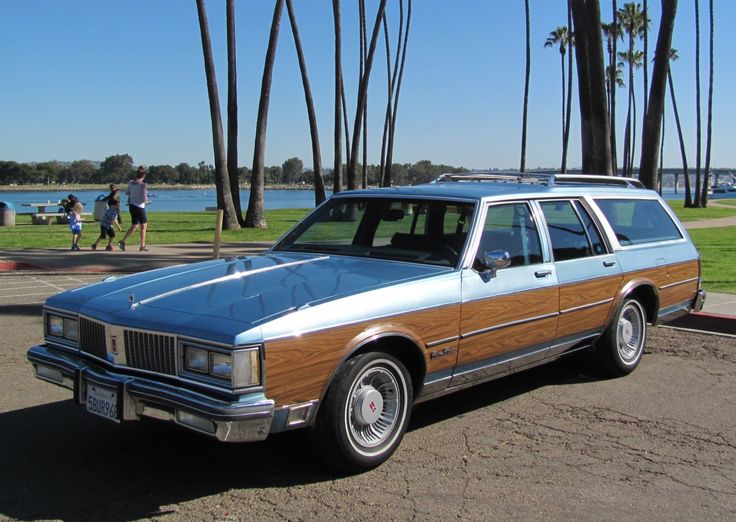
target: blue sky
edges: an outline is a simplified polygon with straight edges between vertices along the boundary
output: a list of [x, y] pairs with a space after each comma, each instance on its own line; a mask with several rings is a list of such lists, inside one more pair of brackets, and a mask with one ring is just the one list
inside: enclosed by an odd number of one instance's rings
[[[0, 0], [0, 72], [0, 159], [23, 162], [84, 159], [101, 160], [110, 155], [129, 153], [139, 165], [213, 162], [210, 121], [195, 0]], [[524, 2], [520, 0], [414, 0], [407, 63], [401, 92], [394, 159], [397, 163], [423, 160], [473, 168], [519, 168], [524, 65]], [[565, 0], [531, 0], [532, 56], [527, 169], [560, 165], [560, 75], [558, 51], [542, 46], [551, 29], [566, 24]], [[270, 106], [266, 165], [278, 165], [295, 155], [311, 166], [311, 147], [302, 87], [288, 17], [284, 11]], [[261, 77], [273, 6], [271, 0], [237, 1], [239, 101], [239, 164], [250, 167]], [[318, 115], [323, 164], [328, 168], [333, 163], [333, 24], [330, 0], [294, 0]], [[724, 21], [736, 20], [736, 1], [716, 0], [716, 57], [712, 167], [736, 167], [734, 84], [734, 45]], [[688, 146], [689, 164], [695, 164], [695, 121], [694, 10], [692, 0], [680, 0], [673, 45], [681, 57], [673, 66], [676, 93]], [[385, 49], [380, 41], [369, 93], [369, 162], [378, 163], [386, 97]], [[358, 63], [357, 1], [343, 0], [343, 63], [351, 122], [354, 113]], [[223, 112], [226, 104], [226, 64], [224, 0], [207, 0]], [[707, 0], [701, 0], [703, 141], [707, 98], [708, 32]], [[680, 159], [671, 109], [668, 103], [665, 166], [679, 166]], [[579, 124], [574, 104], [569, 166], [580, 165]], [[659, 17], [659, 1], [649, 0], [653, 25], [649, 51], [653, 54]], [[624, 128], [626, 90], [618, 90], [618, 129]], [[389, 23], [395, 34], [398, 15], [397, 0], [388, 0]], [[603, 21], [610, 21], [610, 1], [602, 1]], [[377, 0], [367, 0], [368, 12], [374, 14]], [[637, 102], [641, 106], [642, 86], [637, 80]]]

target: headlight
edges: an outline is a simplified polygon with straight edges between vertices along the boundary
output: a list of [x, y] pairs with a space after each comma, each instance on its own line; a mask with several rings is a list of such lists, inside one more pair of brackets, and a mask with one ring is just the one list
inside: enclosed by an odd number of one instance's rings
[[220, 351], [199, 345], [195, 346], [187, 343], [183, 343], [184, 359], [185, 370], [202, 374], [206, 374], [215, 381], [229, 384], [234, 388], [241, 388], [260, 384], [260, 348], [254, 347], [228, 352]]
[[224, 379], [231, 380], [232, 370], [231, 356], [228, 354], [214, 353], [210, 353], [210, 372], [213, 376]]
[[77, 319], [57, 315], [50, 313], [46, 313], [46, 334], [50, 336], [62, 338], [76, 342], [78, 339], [78, 323]]
[[186, 346], [185, 351], [186, 369], [202, 373], [208, 373], [208, 352], [203, 349]]

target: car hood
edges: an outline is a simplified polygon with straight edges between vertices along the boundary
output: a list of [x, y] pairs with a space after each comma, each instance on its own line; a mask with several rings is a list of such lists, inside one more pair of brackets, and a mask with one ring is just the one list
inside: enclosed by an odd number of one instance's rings
[[47, 300], [46, 307], [68, 310], [97, 319], [135, 328], [158, 330], [228, 342], [240, 333], [307, 306], [311, 307], [346, 296], [440, 273], [446, 273], [448, 269], [415, 264], [371, 259], [284, 253], [267, 253], [262, 255], [209, 261], [160, 269], [122, 277], [110, 277], [98, 283], [56, 295]]

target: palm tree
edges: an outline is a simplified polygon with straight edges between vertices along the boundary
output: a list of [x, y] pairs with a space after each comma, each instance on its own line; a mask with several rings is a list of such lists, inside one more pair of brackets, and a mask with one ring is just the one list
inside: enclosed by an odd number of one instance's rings
[[333, 175], [333, 193], [339, 193], [342, 189], [342, 99], [342, 64], [341, 55], [342, 51], [341, 38], [341, 13], [340, 0], [333, 0], [333, 12], [335, 48], [335, 90], [334, 113], [334, 152]]
[[629, 100], [625, 127], [624, 146], [624, 176], [631, 176], [633, 171], [633, 167], [636, 136], [636, 123], [637, 119], [636, 112], [636, 101], [635, 92], [633, 84], [633, 70], [642, 67], [643, 52], [635, 49], [633, 52], [625, 51], [619, 52], [619, 56], [623, 61], [623, 63], [627, 63], [630, 71], [629, 77], [630, 81], [628, 88]]
[[612, 69], [612, 77], [610, 99], [610, 107], [609, 118], [611, 131], [610, 136], [612, 159], [612, 170], [614, 175], [618, 175], [617, 145], [616, 124], [616, 88], [619, 79], [617, 53], [618, 38], [623, 38], [623, 34], [620, 29], [617, 14], [618, 10], [616, 0], [612, 0], [612, 20], [611, 24], [612, 36], [612, 46], [609, 58], [609, 65]]
[[303, 86], [308, 115], [312, 146], [315, 199], [315, 205], [318, 205], [325, 201], [326, 197], [322, 167], [319, 136], [317, 124], [317, 120], [308, 75], [306, 63], [302, 47], [297, 23], [292, 0], [286, 0], [286, 4], [291, 26], [298, 58]]
[[[565, 59], [568, 44], [571, 39], [571, 33], [566, 26], [558, 27], [553, 31], [551, 31], [549, 36], [545, 42], [544, 47], [552, 47], [557, 45], [559, 51], [561, 64], [562, 104], [562, 117], [561, 121], [562, 125], [563, 157], [565, 156], [564, 145], [565, 147], [564, 139], [566, 127], [566, 82]], [[565, 172], [564, 163], [564, 159], [561, 167], [561, 172]]]
[[[694, 207], [698, 208], [702, 207], [701, 188], [701, 155], [702, 145], [701, 116], [700, 68], [700, 32], [699, 9], [699, 0], [694, 0], [695, 10], [696, 42], [695, 60], [696, 102], [696, 167], [695, 190]], [[705, 189], [707, 192], [707, 181]]]
[[712, 118], [713, 96], [714, 55], [714, 23], [713, 0], [709, 0], [709, 90], [708, 97], [706, 141], [705, 174], [705, 178], [701, 192], [701, 202], [704, 207], [707, 206], [708, 183], [710, 171], [712, 136]]
[[238, 177], [238, 151], [237, 147], [238, 135], [238, 118], [236, 56], [235, 6], [234, 0], [227, 0], [226, 7], [227, 42], [228, 68], [228, 93], [227, 116], [228, 127], [227, 146], [227, 167], [232, 199], [239, 225], [244, 227], [245, 221], [242, 212], [240, 196], [240, 185]]
[[[606, 40], [606, 46], [608, 57], [608, 65], [606, 69], [606, 86], [608, 98], [608, 111], [611, 130], [610, 138], [612, 155], [612, 171], [617, 175], [617, 158], [615, 105], [616, 93], [616, 88], [623, 85], [622, 74], [617, 57], [617, 39], [623, 39], [623, 30], [614, 17], [614, 21], [608, 24], [604, 23], [600, 25]], [[615, 12], [615, 0], [614, 2], [614, 14]]]
[[265, 181], [264, 164], [268, 110], [272, 80], [273, 66], [275, 61], [276, 49], [283, 10], [284, 0], [276, 0], [274, 9], [262, 79], [258, 114], [257, 118], [253, 162], [253, 168], [251, 174], [251, 186], [248, 209], [246, 215], [246, 226], [254, 228], [266, 228], [267, 224], [265, 219], [264, 200], [264, 187]]
[[629, 71], [627, 121], [624, 140], [625, 141], [624, 160], [624, 176], [630, 176], [634, 152], [632, 133], [631, 114], [634, 101], [634, 68], [636, 67], [635, 60], [638, 55], [640, 61], [643, 53], [637, 55], [635, 51], [635, 38], [641, 35], [644, 24], [644, 18], [642, 13], [640, 4], [631, 2], [627, 2], [622, 8], [617, 11], [617, 20], [624, 29], [628, 37], [628, 50], [625, 52], [619, 52], [619, 57], [622, 57], [628, 64]]
[[677, 7], [677, 0], [663, 0], [659, 31], [657, 38], [649, 102], [643, 124], [642, 147], [639, 179], [650, 189], [657, 190], [660, 184], [658, 169], [664, 110], [667, 85], [667, 72], [669, 68], [669, 57]]
[[568, 72], [567, 95], [567, 103], [565, 119], [566, 123], [563, 138], [563, 153], [561, 165], [561, 172], [564, 173], [567, 171], [567, 158], [569, 139], [572, 103], [573, 58], [573, 54], [572, 49], [574, 45], [574, 34], [572, 30], [573, 25], [572, 17], [571, 0], [567, 0], [567, 12], [569, 36], [569, 40], [568, 45], [569, 49], [568, 56]]
[[648, 0], [642, 0], [642, 15], [644, 22], [641, 33], [642, 37], [643, 53], [643, 114], [646, 115], [648, 106], [649, 84], [649, 73], [648, 66], [649, 68], [648, 47], [648, 30], [650, 22], [651, 22], [648, 16]]
[[[395, 68], [394, 70], [393, 79], [396, 83], [395, 91], [393, 91], [393, 108], [391, 112], [391, 118], [388, 139], [388, 147], [387, 152], [385, 178], [383, 181], [384, 186], [391, 186], [391, 175], [393, 151], [395, 140], [395, 132], [401, 86], [403, 76], [406, 57], [412, 10], [412, 0], [408, 0], [407, 6], [406, 25], [404, 30], [403, 43], [402, 47], [400, 64], [398, 72], [398, 79]], [[403, 3], [400, 1], [400, 17], [403, 21]], [[401, 34], [401, 22], [399, 32]]]
[[210, 110], [215, 164], [215, 179], [218, 207], [224, 211], [223, 224], [224, 229], [239, 229], [240, 225], [238, 221], [231, 194], [228, 174], [219, 100], [214, 63], [205, 5], [203, 0], [196, 0], [204, 60]]
[[523, 104], [522, 127], [521, 147], [520, 172], [525, 172], [526, 152], [527, 124], [529, 89], [531, 61], [530, 21], [529, 6], [529, 0], [525, 0], [525, 44], [526, 48], [525, 61], [525, 84]]
[[578, 96], [580, 108], [582, 165], [582, 173], [612, 174], [612, 157], [610, 147], [610, 134], [605, 85], [605, 66], [603, 58], [602, 40], [600, 30], [600, 10], [598, 2], [586, 0], [572, 0], [571, 5], [574, 28], [578, 77]]
[[386, 0], [381, 0], [378, 9], [371, 38], [370, 43], [366, 57], [364, 70], [360, 77], [353, 130], [350, 157], [348, 169], [348, 190], [352, 190], [356, 189], [357, 169], [358, 151], [360, 143], [360, 131], [366, 110], [367, 91], [379, 32], [383, 15], [385, 11]]
[[683, 136], [681, 123], [675, 95], [674, 84], [671, 71], [671, 62], [680, 59], [676, 49], [670, 49], [669, 58], [668, 71], [667, 69], [669, 87], [678, 135], [683, 168], [685, 189], [685, 207], [689, 208], [693, 206], [691, 190], [689, 179], [688, 165], [685, 144]]

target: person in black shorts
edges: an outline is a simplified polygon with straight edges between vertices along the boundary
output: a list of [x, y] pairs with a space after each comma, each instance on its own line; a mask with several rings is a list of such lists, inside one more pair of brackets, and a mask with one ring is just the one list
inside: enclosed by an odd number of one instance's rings
[[131, 226], [126, 232], [123, 238], [117, 243], [120, 249], [125, 251], [126, 245], [126, 241], [131, 234], [140, 229], [141, 240], [139, 250], [142, 251], [150, 251], [146, 245], [147, 217], [145, 207], [149, 203], [147, 195], [146, 185], [144, 180], [146, 175], [145, 169], [141, 166], [136, 173], [136, 178], [129, 183], [126, 192], [128, 196], [128, 204], [131, 217]]

